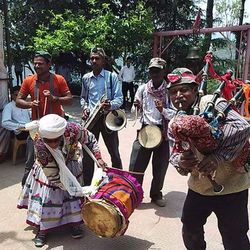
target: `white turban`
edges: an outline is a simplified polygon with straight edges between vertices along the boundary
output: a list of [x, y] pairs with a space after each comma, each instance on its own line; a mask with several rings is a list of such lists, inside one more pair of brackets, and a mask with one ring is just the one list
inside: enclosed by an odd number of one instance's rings
[[39, 131], [40, 137], [44, 138], [53, 139], [59, 137], [64, 134], [67, 123], [67, 121], [63, 118], [58, 115], [54, 114], [48, 114], [40, 119], [39, 124]]

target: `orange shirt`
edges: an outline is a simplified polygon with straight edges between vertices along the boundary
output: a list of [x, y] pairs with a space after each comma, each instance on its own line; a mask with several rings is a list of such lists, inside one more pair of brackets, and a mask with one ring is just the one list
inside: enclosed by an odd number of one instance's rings
[[[39, 95], [38, 93], [40, 103], [39, 104], [39, 112], [36, 107], [32, 107], [32, 120], [35, 120], [40, 118], [45, 115], [50, 113], [50, 110], [52, 110], [52, 113], [57, 114], [61, 116], [63, 115], [63, 110], [61, 105], [59, 101], [51, 103], [50, 104], [49, 100], [45, 106], [45, 97], [43, 93], [44, 90], [50, 90], [49, 83], [49, 81], [48, 81], [44, 83], [39, 82]], [[35, 99], [35, 84], [37, 79], [37, 75], [35, 74], [36, 75], [29, 76], [25, 78], [21, 86], [20, 93], [21, 93], [26, 96], [30, 94], [32, 101]], [[70, 91], [66, 82], [64, 78], [60, 75], [54, 74], [53, 81], [54, 86], [53, 95], [59, 97], [67, 95], [65, 94]], [[50, 109], [51, 104], [52, 108]]]

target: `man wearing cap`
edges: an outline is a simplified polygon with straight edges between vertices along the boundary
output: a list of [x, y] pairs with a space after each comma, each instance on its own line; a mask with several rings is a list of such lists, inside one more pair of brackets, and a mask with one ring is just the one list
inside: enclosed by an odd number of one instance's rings
[[[100, 133], [101, 133], [106, 146], [111, 157], [112, 167], [122, 169], [122, 164], [119, 152], [119, 143], [118, 132], [109, 130], [105, 125], [104, 119], [106, 114], [110, 111], [118, 109], [121, 106], [123, 97], [122, 98], [121, 84], [118, 79], [117, 74], [104, 69], [106, 55], [102, 48], [93, 48], [90, 54], [90, 59], [92, 66], [92, 71], [88, 73], [83, 76], [82, 85], [81, 99], [82, 115], [82, 119], [86, 121], [87, 118], [93, 114], [93, 112], [98, 105], [100, 100], [105, 99], [100, 103], [101, 107], [101, 110], [104, 110], [104, 114], [100, 116], [94, 124], [93, 128], [89, 129], [95, 136], [98, 141]], [[85, 151], [84, 154], [83, 161], [84, 177], [84, 181], [85, 185], [90, 185], [93, 176], [94, 168], [94, 162]]]
[[[148, 125], [154, 125], [160, 128], [162, 136], [162, 142], [154, 148], [147, 148], [139, 142], [138, 138], [134, 141], [130, 159], [129, 170], [144, 173], [149, 163], [151, 155], [153, 154], [152, 162], [153, 172], [153, 179], [151, 184], [150, 195], [152, 202], [161, 207], [165, 206], [165, 202], [161, 191], [163, 187], [165, 176], [167, 170], [169, 157], [169, 144], [167, 134], [167, 127], [168, 121], [175, 115], [175, 111], [170, 108], [170, 103], [168, 99], [166, 82], [164, 79], [166, 68], [166, 61], [161, 58], [152, 58], [149, 64], [149, 73], [151, 80], [146, 84], [139, 86], [135, 96], [135, 100], [134, 104], [136, 108], [142, 112], [141, 120], [142, 126], [141, 130]], [[143, 175], [136, 175], [137, 180], [142, 184], [143, 180]]]
[[[183, 240], [187, 249], [194, 250], [198, 249], [201, 250], [206, 250], [206, 243], [204, 239], [204, 226], [209, 216], [212, 212], [216, 215], [218, 222], [218, 227], [222, 237], [222, 242], [225, 249], [238, 249], [245, 250], [250, 249], [249, 240], [247, 234], [249, 227], [247, 203], [248, 205], [248, 189], [250, 185], [250, 172], [247, 171], [248, 165], [247, 160], [249, 152], [249, 138], [250, 126], [238, 113], [231, 109], [218, 127], [216, 127], [209, 121], [202, 116], [192, 115], [194, 106], [198, 99], [198, 86], [196, 79], [191, 70], [184, 68], [177, 68], [172, 73], [167, 76], [169, 83], [168, 89], [171, 101], [176, 108], [182, 110], [181, 114], [173, 118], [169, 124], [169, 132], [175, 140], [173, 150], [171, 154], [170, 161], [181, 175], [186, 175], [190, 172], [190, 177], [188, 181], [188, 192], [184, 203], [181, 221], [183, 222], [182, 232]], [[218, 111], [223, 112], [227, 104], [226, 100], [222, 98], [215, 103], [215, 115]], [[212, 95], [203, 97], [200, 103], [200, 110], [204, 110], [203, 99], [212, 100]], [[215, 137], [216, 128], [223, 135], [220, 137]], [[215, 180], [220, 186], [220, 190], [217, 190]], [[183, 111], [187, 114], [183, 116]]]
[[[52, 62], [52, 57], [48, 52], [44, 51], [39, 51], [35, 53], [33, 61], [34, 67], [36, 74], [26, 77], [22, 83], [21, 88], [17, 97], [16, 102], [17, 107], [31, 109], [32, 113], [32, 120], [36, 120], [39, 119], [45, 115], [50, 113], [57, 114], [63, 117], [64, 113], [61, 105], [68, 105], [72, 103], [72, 96], [65, 80], [62, 75], [52, 74], [50, 70]], [[26, 166], [25, 174], [22, 183], [25, 183], [26, 178], [33, 163], [27, 168]], [[34, 157], [34, 152], [30, 151], [30, 158]], [[31, 96], [31, 100], [25, 100], [29, 94]], [[29, 136], [27, 140], [32, 140]]]

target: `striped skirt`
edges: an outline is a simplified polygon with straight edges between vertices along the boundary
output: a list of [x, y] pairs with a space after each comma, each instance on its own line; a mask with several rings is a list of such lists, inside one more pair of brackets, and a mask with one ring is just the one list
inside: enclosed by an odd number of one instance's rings
[[[41, 167], [35, 163], [32, 170], [30, 172], [19, 198], [17, 207], [21, 209], [24, 208], [28, 209], [26, 222], [30, 225], [34, 226], [39, 227], [40, 231], [46, 232], [53, 229], [63, 226], [69, 225], [78, 224], [82, 223], [81, 212], [81, 206], [83, 202], [83, 198], [70, 196], [68, 192], [60, 189], [49, 182], [43, 171]], [[80, 165], [77, 161], [70, 161], [67, 165], [70, 170], [74, 176], [78, 177], [78, 181], [82, 176], [82, 169]]]

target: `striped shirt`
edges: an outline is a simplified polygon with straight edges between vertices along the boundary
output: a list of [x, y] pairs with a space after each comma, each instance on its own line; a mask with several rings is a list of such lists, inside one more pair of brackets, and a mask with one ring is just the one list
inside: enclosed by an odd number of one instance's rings
[[[164, 119], [170, 120], [176, 113], [176, 109], [175, 111], [173, 107], [172, 109], [168, 96], [166, 91], [166, 102], [163, 109], [163, 111], [161, 114], [159, 111], [156, 107], [155, 102], [155, 97], [152, 96], [146, 89], [146, 84], [142, 84], [144, 85], [139, 86], [134, 99], [139, 101], [141, 105], [142, 111], [141, 123], [145, 124], [156, 125], [162, 125], [162, 115], [166, 118]], [[166, 82], [165, 81], [161, 84], [165, 84]]]
[[[250, 133], [250, 126], [246, 120], [239, 114], [233, 110], [230, 110], [222, 127], [223, 137], [220, 141], [218, 146], [218, 150], [214, 153], [216, 156], [218, 160], [233, 161], [241, 152], [244, 146], [249, 139]], [[217, 110], [223, 110], [227, 103], [225, 102], [220, 102], [216, 107]]]

